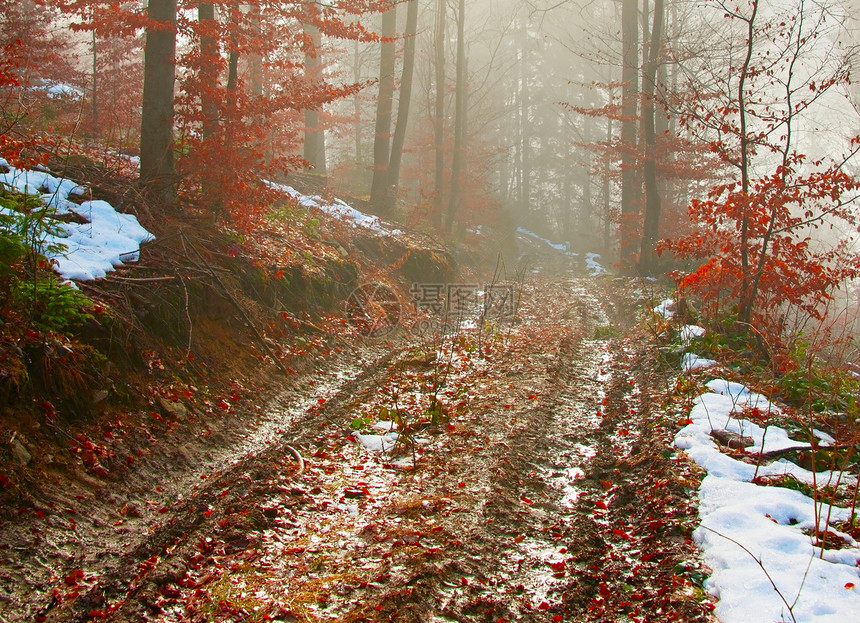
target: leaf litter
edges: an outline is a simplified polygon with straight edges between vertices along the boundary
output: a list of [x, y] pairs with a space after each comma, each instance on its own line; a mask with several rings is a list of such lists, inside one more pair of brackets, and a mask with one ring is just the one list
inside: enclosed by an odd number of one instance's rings
[[[608, 304], [610, 285], [576, 277], [523, 285], [521, 325], [486, 332], [478, 325], [435, 343], [409, 341], [400, 344], [363, 372], [344, 362], [302, 394], [288, 392], [262, 410], [262, 425], [231, 458], [224, 456], [206, 469], [155, 494], [143, 508], [132, 506], [115, 530], [112, 560], [106, 563], [91, 549], [92, 562], [70, 576], [74, 587], [57, 574], [53, 588], [34, 594], [34, 615], [55, 620], [99, 619], [176, 621], [453, 620], [471, 621], [636, 620], [708, 620], [711, 606], [697, 584], [695, 553], [687, 528], [693, 473], [659, 453], [674, 431], [655, 426], [656, 374], [643, 364], [642, 340], [595, 337], [595, 326], [620, 321], [630, 312]], [[376, 452], [361, 443], [359, 435], [391, 435], [392, 452]], [[295, 448], [305, 460], [302, 472], [288, 448]], [[570, 318], [570, 307], [588, 312]]]

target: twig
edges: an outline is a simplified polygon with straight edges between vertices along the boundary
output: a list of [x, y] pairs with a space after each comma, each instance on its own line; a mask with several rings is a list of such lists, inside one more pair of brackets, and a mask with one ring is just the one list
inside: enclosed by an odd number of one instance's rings
[[[747, 453], [751, 455], [756, 456], [762, 459], [766, 459], [775, 457], [794, 451], [807, 451], [813, 448], [809, 445], [803, 446], [793, 446], [761, 453]], [[840, 444], [842, 445], [820, 446], [815, 447], [815, 451], [834, 452], [855, 448], [854, 444]]]
[[[754, 555], [748, 548], [736, 540], [723, 534], [716, 530], [704, 525], [700, 525], [700, 527], [717, 535], [725, 539], [741, 548], [745, 552], [755, 561], [762, 570], [775, 591], [788, 609], [791, 618], [794, 623], [798, 623], [793, 611], [793, 607], [787, 600], [783, 594], [779, 589], [771, 576], [759, 558]], [[797, 601], [795, 598], [795, 605]]]
[[184, 294], [185, 314], [188, 325], [188, 338], [186, 354], [186, 358], [191, 354], [192, 348], [193, 324], [190, 312], [189, 295], [187, 286], [184, 280], [178, 271], [174, 271], [176, 277], [182, 285]]
[[298, 464], [298, 470], [296, 475], [300, 475], [304, 472], [305, 468], [305, 464], [304, 460], [299, 452], [291, 445], [287, 444], [286, 447], [294, 457]]
[[171, 281], [175, 279], [175, 276], [149, 277], [134, 278], [128, 277], [121, 277], [117, 275], [111, 275], [108, 279], [124, 282], [129, 282], [133, 283], [138, 282], [156, 282]]
[[289, 371], [275, 354], [248, 316], [245, 311], [228, 290], [226, 286], [192, 242], [185, 236], [184, 232], [179, 232], [183, 240], [192, 249], [208, 271], [210, 275], [220, 286], [224, 294], [241, 316], [250, 330], [254, 333], [257, 338], [258, 343], [264, 348], [275, 364], [283, 371], [285, 375], [289, 376]]

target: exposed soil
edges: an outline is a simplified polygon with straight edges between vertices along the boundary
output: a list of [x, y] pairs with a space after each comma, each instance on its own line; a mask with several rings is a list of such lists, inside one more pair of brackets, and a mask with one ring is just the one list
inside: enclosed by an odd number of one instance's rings
[[[137, 457], [132, 448], [149, 433], [135, 430], [123, 437], [132, 459], [118, 476], [45, 473], [37, 494], [3, 516], [0, 543], [0, 620], [233, 621], [709, 621], [712, 607], [700, 587], [701, 573], [689, 535], [695, 520], [696, 473], [673, 454], [672, 374], [658, 365], [647, 336], [636, 333], [635, 302], [623, 283], [584, 277], [568, 266], [564, 272], [518, 284], [521, 303], [515, 323], [465, 330], [447, 339], [427, 338], [402, 330], [384, 344], [335, 338], [280, 392], [268, 387], [237, 387], [225, 402], [231, 416], [162, 414], [156, 424], [174, 440], [169, 448]], [[392, 453], [371, 452], [357, 441], [373, 431], [373, 422], [397, 414], [400, 438]]]

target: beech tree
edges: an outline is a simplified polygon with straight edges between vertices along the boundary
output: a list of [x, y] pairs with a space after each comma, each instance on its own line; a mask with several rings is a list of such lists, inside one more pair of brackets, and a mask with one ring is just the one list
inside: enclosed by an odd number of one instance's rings
[[[307, 109], [304, 114], [305, 123], [304, 138], [304, 157], [312, 166], [315, 172], [322, 175], [327, 174], [325, 132], [321, 126], [319, 109]], [[304, 30], [306, 37], [303, 43], [305, 47], [304, 59], [306, 76], [311, 80], [319, 80], [323, 64], [320, 56], [322, 44], [320, 29], [310, 19], [304, 25]], [[308, 3], [308, 10], [318, 18], [318, 9], [314, 3]]]
[[395, 69], [396, 53], [395, 42], [397, 18], [396, 12], [397, 6], [395, 2], [382, 15], [380, 67], [373, 154], [373, 175], [370, 200], [381, 212], [389, 205], [388, 196], [390, 190], [389, 167], [391, 152], [390, 143], [394, 93], [395, 89]]
[[390, 160], [388, 168], [388, 187], [393, 190], [389, 195], [389, 205], [386, 211], [391, 212], [397, 199], [399, 189], [401, 165], [409, 119], [414, 72], [417, 29], [418, 23], [418, 0], [409, 0], [407, 7], [407, 15], [404, 35], [405, 41], [404, 46], [402, 75], [400, 84], [397, 117], [391, 147]]
[[455, 112], [454, 145], [449, 199], [445, 223], [445, 228], [450, 233], [453, 229], [455, 216], [461, 201], [461, 170], [463, 166], [466, 135], [466, 101], [467, 93], [466, 70], [465, 35], [465, 0], [459, 0], [457, 30], [456, 78], [455, 91]]
[[644, 222], [638, 266], [640, 274], [652, 274], [655, 269], [655, 248], [659, 235], [661, 200], [657, 177], [657, 134], [656, 129], [657, 103], [656, 98], [658, 69], [661, 61], [664, 15], [663, 0], [654, 0], [653, 13], [653, 21], [648, 49], [648, 55], [643, 71], [642, 120], [644, 147], [643, 160], [643, 178], [645, 194]]
[[45, 160], [45, 156], [36, 150], [36, 146], [45, 146], [50, 139], [43, 133], [50, 128], [45, 122], [47, 117], [58, 131], [71, 130], [76, 120], [67, 121], [69, 97], [76, 98], [83, 92], [84, 77], [69, 57], [71, 43], [64, 33], [56, 34], [53, 28], [56, 11], [42, 3], [26, 0], [0, 0], [0, 155], [13, 164], [24, 166]]
[[438, 0], [436, 7], [436, 20], [434, 36], [434, 69], [435, 83], [433, 113], [435, 168], [432, 219], [433, 225], [441, 230], [444, 200], [445, 160], [444, 135], [445, 129], [446, 77], [447, 0]]
[[858, 184], [845, 167], [858, 152], [858, 139], [843, 142], [842, 156], [809, 156], [810, 144], [800, 144], [801, 131], [813, 128], [818, 105], [836, 106], [836, 87], [848, 81], [848, 60], [839, 49], [833, 8], [800, 0], [784, 10], [764, 12], [759, 0], [742, 0], [734, 3], [711, 3], [726, 28], [715, 31], [724, 45], [711, 47], [711, 54], [682, 66], [689, 96], [683, 120], [689, 131], [709, 139], [709, 146], [734, 173], [689, 204], [690, 218], [698, 226], [691, 234], [661, 244], [678, 256], [704, 261], [696, 270], [675, 274], [682, 292], [700, 296], [712, 313], [729, 312], [745, 327], [753, 326], [774, 347], [784, 340], [790, 306], [819, 319], [828, 300], [844, 280], [860, 275], [860, 261], [845, 239], [832, 240], [822, 233], [837, 226], [857, 229], [857, 217], [852, 205], [857, 196]]
[[174, 107], [174, 86], [176, 74], [176, 0], [149, 0], [146, 34], [140, 152], [140, 179], [156, 196], [168, 203], [175, 201], [176, 173], [174, 163], [174, 139], [173, 135]]
[[620, 262], [623, 270], [630, 271], [634, 261], [636, 233], [638, 228], [636, 216], [639, 210], [640, 195], [636, 169], [638, 104], [639, 98], [639, 14], [637, 0], [622, 0], [621, 11], [622, 45], [622, 60], [621, 77], [622, 86], [621, 103], [622, 108], [621, 131], [621, 206], [620, 229]]

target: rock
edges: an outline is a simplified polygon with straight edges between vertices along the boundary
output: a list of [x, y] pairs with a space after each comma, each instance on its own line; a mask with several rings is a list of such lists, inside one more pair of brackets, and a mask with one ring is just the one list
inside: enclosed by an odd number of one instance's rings
[[711, 431], [710, 435], [721, 445], [733, 449], [741, 449], [752, 446], [756, 443], [752, 437], [743, 436], [735, 432], [722, 429], [716, 429]]
[[110, 393], [106, 390], [102, 389], [94, 392], [92, 399], [92, 404], [95, 405], [107, 399]]
[[163, 410], [170, 415], [179, 420], [185, 419], [188, 415], [188, 411], [184, 404], [163, 398], [159, 398], [159, 403]]
[[20, 463], [22, 467], [26, 467], [31, 462], [32, 456], [30, 453], [18, 439], [13, 439], [10, 443], [10, 447], [13, 457]]

